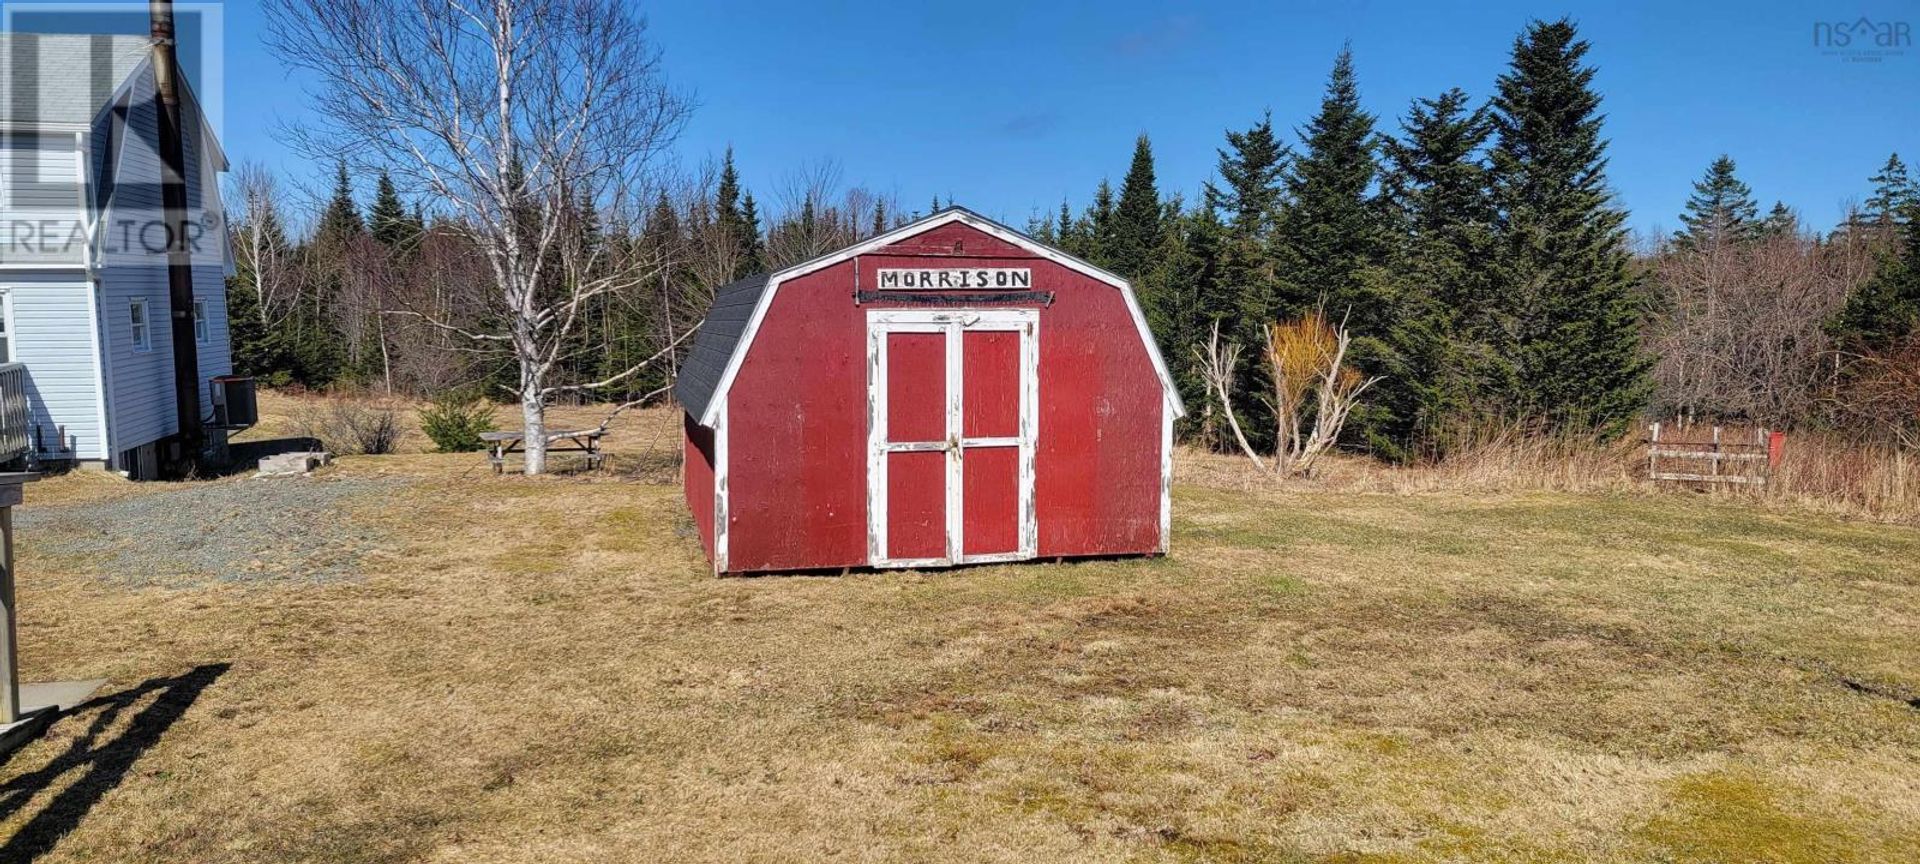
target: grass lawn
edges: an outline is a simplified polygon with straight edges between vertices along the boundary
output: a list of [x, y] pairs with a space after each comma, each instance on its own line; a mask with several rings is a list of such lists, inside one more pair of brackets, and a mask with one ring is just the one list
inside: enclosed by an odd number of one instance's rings
[[[0, 766], [0, 861], [1288, 861], [1487, 861], [1857, 862], [1920, 860], [1920, 530], [1760, 509], [1680, 494], [1392, 495], [1178, 486], [1172, 558], [823, 577], [711, 578], [667, 467], [672, 418], [651, 414], [621, 441], [606, 474], [496, 480], [477, 454], [351, 458], [311, 479], [135, 486], [95, 474], [54, 478], [29, 487], [19, 542], [23, 677], [112, 679], [102, 696]], [[183, 508], [212, 521], [244, 513], [271, 482], [322, 489], [311, 541], [280, 552], [270, 541], [156, 540], [100, 514], [133, 513], [176, 536]]]

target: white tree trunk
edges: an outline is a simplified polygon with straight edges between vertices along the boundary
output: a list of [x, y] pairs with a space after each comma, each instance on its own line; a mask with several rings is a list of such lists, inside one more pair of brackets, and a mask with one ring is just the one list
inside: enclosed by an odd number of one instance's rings
[[547, 443], [544, 416], [544, 402], [537, 384], [523, 385], [521, 399], [523, 422], [523, 448], [524, 452], [523, 473], [530, 476], [544, 473], [546, 469]]

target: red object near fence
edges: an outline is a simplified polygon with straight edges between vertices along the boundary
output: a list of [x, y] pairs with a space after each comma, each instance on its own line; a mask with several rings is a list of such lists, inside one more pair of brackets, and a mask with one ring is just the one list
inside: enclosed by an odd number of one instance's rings
[[1786, 437], [1786, 433], [1779, 431], [1771, 431], [1768, 437], [1767, 445], [1768, 463], [1770, 469], [1778, 469], [1784, 457], [1784, 444]]
[[949, 565], [1042, 558], [1165, 553], [1169, 531], [1172, 423], [1184, 410], [1127, 281], [962, 208], [951, 208], [835, 253], [720, 288], [675, 389], [685, 410], [686, 498], [716, 573]]

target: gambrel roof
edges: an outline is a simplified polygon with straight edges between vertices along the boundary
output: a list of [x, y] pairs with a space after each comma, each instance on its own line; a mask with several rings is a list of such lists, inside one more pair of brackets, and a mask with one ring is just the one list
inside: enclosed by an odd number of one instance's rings
[[80, 127], [88, 126], [132, 74], [152, 59], [150, 38], [124, 35], [45, 34], [0, 32], [0, 73], [7, 77], [0, 84], [0, 120], [12, 126], [66, 125]]
[[676, 383], [675, 395], [689, 415], [703, 426], [713, 427], [725, 396], [781, 283], [861, 255], [869, 254], [938, 226], [958, 222], [1117, 288], [1121, 294], [1163, 388], [1168, 406], [1176, 417], [1185, 415], [1184, 405], [1128, 280], [965, 208], [952, 206], [893, 230], [872, 237], [848, 247], [775, 272], [749, 277], [724, 286], [717, 291], [713, 308], [695, 336], [694, 347]]
[[746, 330], [771, 274], [763, 273], [737, 280], [722, 287], [716, 292], [713, 304], [695, 336], [692, 349], [675, 382], [675, 397], [695, 417], [701, 416], [716, 391], [729, 362]]

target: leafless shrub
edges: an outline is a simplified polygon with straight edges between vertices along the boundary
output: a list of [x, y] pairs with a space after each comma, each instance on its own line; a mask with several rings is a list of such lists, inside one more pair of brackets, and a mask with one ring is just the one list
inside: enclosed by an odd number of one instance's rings
[[1214, 325], [1207, 346], [1193, 349], [1201, 364], [1202, 376], [1211, 394], [1220, 401], [1224, 416], [1244, 455], [1262, 470], [1289, 475], [1310, 476], [1317, 462], [1335, 446], [1347, 418], [1362, 394], [1381, 379], [1365, 377], [1344, 362], [1351, 338], [1344, 324], [1335, 328], [1316, 312], [1296, 321], [1270, 324], [1267, 328], [1266, 358], [1273, 388], [1268, 403], [1275, 417], [1277, 443], [1271, 461], [1263, 459], [1245, 438], [1232, 405], [1235, 376], [1241, 349], [1236, 343], [1220, 344], [1218, 321]]
[[1894, 442], [1908, 451], [1920, 450], [1920, 332], [1889, 350], [1855, 358], [1847, 387], [1842, 391], [1841, 408], [1871, 439]]
[[385, 455], [395, 453], [406, 432], [398, 410], [390, 402], [343, 396], [330, 396], [307, 402], [294, 413], [291, 424], [298, 435], [319, 440], [326, 449], [338, 455]]
[[1780, 427], [1805, 423], [1820, 415], [1837, 379], [1835, 347], [1823, 326], [1845, 302], [1848, 293], [1871, 273], [1874, 255], [1868, 243], [1846, 240], [1823, 243], [1811, 237], [1785, 233], [1753, 240], [1728, 241], [1662, 250], [1654, 257], [1652, 273], [1657, 305], [1648, 336], [1649, 347], [1658, 359], [1654, 369], [1656, 412], [1699, 420], [1745, 419]]
[[[1368, 378], [1344, 362], [1351, 340], [1346, 325], [1333, 326], [1318, 312], [1293, 321], [1268, 325], [1266, 354], [1274, 395], [1270, 406], [1274, 411], [1277, 432], [1274, 471], [1310, 476], [1316, 462], [1336, 444], [1347, 418], [1361, 395], [1381, 378]], [[1312, 426], [1307, 426], [1307, 396], [1313, 396]]]

